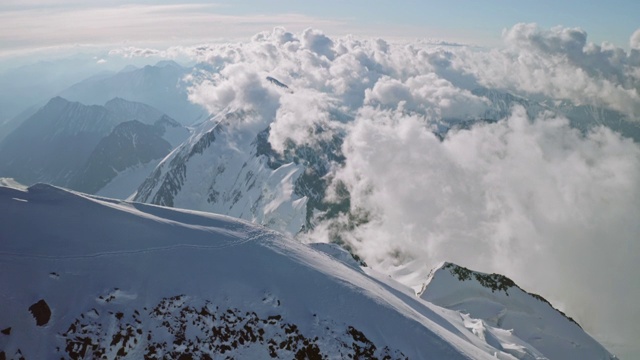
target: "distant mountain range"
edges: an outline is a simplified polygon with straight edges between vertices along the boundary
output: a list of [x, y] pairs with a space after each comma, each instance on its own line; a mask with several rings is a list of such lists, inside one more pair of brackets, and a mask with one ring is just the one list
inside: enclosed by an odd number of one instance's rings
[[[172, 61], [161, 61], [156, 64], [142, 67], [128, 66], [118, 72], [103, 72], [87, 77], [90, 69], [84, 69], [73, 76], [61, 79], [51, 75], [53, 64], [40, 63], [18, 69], [11, 73], [0, 75], [0, 142], [47, 103], [49, 98], [56, 95], [68, 100], [88, 105], [102, 105], [114, 99], [122, 99], [134, 103], [143, 103], [155, 108], [184, 125], [189, 125], [206, 119], [206, 112], [202, 107], [189, 102], [186, 87], [181, 80], [194, 69], [183, 67]], [[72, 63], [62, 61], [60, 66]], [[110, 106], [118, 106], [117, 100]], [[145, 119], [138, 120], [147, 123]]]
[[150, 106], [117, 98], [108, 101], [104, 106], [82, 104], [57, 97], [50, 100], [47, 104], [26, 120], [0, 143], [0, 175], [7, 177], [12, 177], [26, 184], [45, 182], [79, 189], [93, 193], [101, 188], [116, 176], [116, 172], [123, 171], [129, 167], [160, 159], [172, 150], [172, 145], [162, 137], [166, 134], [171, 142], [177, 142], [187, 138], [189, 131], [158, 110]]
[[172, 61], [162, 61], [155, 65], [148, 65], [142, 68], [126, 68], [116, 74], [106, 77], [89, 78], [74, 85], [63, 91], [59, 95], [69, 100], [76, 101], [86, 104], [102, 104], [114, 98], [122, 98], [129, 101], [147, 104], [158, 109], [183, 125], [190, 125], [206, 118], [206, 113], [203, 108], [188, 101], [188, 95], [186, 87], [182, 82], [182, 78], [191, 72], [191, 68], [185, 68]]

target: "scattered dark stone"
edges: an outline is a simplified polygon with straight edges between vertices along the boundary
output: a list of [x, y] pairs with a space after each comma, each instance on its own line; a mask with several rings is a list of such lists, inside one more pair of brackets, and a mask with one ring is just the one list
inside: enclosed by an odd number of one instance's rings
[[0, 333], [1, 333], [5, 335], [10, 335], [11, 331], [11, 329], [13, 328], [10, 327], [6, 328], [0, 331]]
[[321, 353], [320, 350], [316, 344], [309, 344], [302, 348], [298, 350], [298, 351], [295, 355], [295, 359], [298, 360], [303, 360], [307, 359], [312, 360], [322, 360], [323, 358]]
[[42, 326], [46, 325], [49, 321], [51, 316], [51, 311], [47, 303], [42, 299], [36, 303], [30, 306], [29, 310], [35, 319], [38, 326]]
[[[138, 310], [115, 312], [114, 316], [99, 319], [79, 318], [69, 328], [66, 332], [59, 334], [67, 346], [58, 350], [64, 358], [102, 358], [109, 353], [115, 353], [117, 357], [129, 356], [134, 349], [141, 349], [143, 359], [171, 358], [176, 359], [191, 359], [232, 358], [234, 349], [252, 346], [264, 347], [272, 358], [307, 359], [328, 359], [320, 345], [337, 348], [342, 358], [371, 359], [399, 359], [404, 358], [401, 352], [385, 348], [380, 350], [360, 331], [353, 327], [343, 328], [342, 335], [337, 338], [307, 338], [296, 324], [286, 322], [282, 315], [273, 315], [262, 318], [254, 312], [242, 311], [236, 308], [215, 308], [208, 302], [201, 306], [192, 306], [184, 302], [183, 296], [164, 299], [152, 309], [146, 311], [144, 324], [137, 325], [136, 317]], [[145, 327], [161, 329], [159, 339], [153, 331], [142, 331]], [[350, 340], [342, 341], [345, 336]], [[171, 336], [165, 337], [168, 332]]]
[[117, 353], [116, 355], [119, 357], [123, 357], [127, 355], [127, 353], [124, 348], [120, 348]]

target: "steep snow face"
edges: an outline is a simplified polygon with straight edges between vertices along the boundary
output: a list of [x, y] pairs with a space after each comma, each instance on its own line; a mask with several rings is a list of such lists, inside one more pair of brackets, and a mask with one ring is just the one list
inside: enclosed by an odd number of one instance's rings
[[112, 179], [103, 187], [95, 193], [96, 195], [106, 197], [118, 199], [127, 199], [132, 198], [135, 193], [137, 188], [154, 170], [161, 160], [160, 158], [156, 160], [152, 160], [146, 163], [143, 163], [131, 166], [122, 171], [117, 172], [117, 175]]
[[258, 133], [250, 126], [242, 126], [243, 123], [252, 122], [254, 114], [243, 112], [233, 112], [215, 117], [201, 125], [191, 137], [166, 157], [138, 189], [135, 200], [154, 204], [214, 212], [250, 220], [273, 228], [295, 234], [301, 229], [305, 222], [307, 198], [297, 195], [294, 190], [296, 181], [304, 170], [302, 166], [294, 163], [283, 164], [275, 169], [269, 166], [269, 158], [258, 153]]
[[552, 305], [539, 295], [527, 293], [508, 278], [501, 275], [476, 272], [451, 263], [446, 263], [434, 269], [419, 295], [423, 299], [446, 308], [461, 312], [465, 326], [477, 336], [491, 345], [520, 359], [536, 359], [542, 356], [551, 359], [616, 359], [608, 351], [586, 333], [575, 321], [556, 309]]
[[43, 358], [68, 357], [178, 358], [182, 355], [194, 358], [215, 358], [220, 355], [236, 358], [287, 358], [320, 355], [324, 358], [373, 357], [424, 359], [467, 359], [514, 358], [475, 338], [465, 327], [458, 313], [438, 307], [396, 289], [401, 286], [383, 283], [320, 252], [266, 229], [224, 216], [97, 198], [38, 183], [27, 190], [0, 187], [0, 212], [4, 215], [0, 248], [1, 273], [0, 352], [7, 357]]

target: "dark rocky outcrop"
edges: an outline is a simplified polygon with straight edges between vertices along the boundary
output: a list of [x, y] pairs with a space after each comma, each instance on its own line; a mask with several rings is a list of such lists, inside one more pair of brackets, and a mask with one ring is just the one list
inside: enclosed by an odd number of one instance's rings
[[29, 310], [35, 319], [38, 326], [45, 326], [49, 322], [51, 315], [51, 310], [45, 300], [41, 299], [29, 307]]

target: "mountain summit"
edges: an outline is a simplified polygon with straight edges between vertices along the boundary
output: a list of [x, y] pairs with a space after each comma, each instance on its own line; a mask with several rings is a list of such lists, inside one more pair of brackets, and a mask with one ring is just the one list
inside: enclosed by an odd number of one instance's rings
[[499, 274], [488, 274], [471, 270], [452, 263], [444, 263], [432, 271], [419, 296], [423, 299], [440, 306], [460, 312], [466, 328], [478, 337], [518, 359], [537, 359], [541, 358], [558, 359], [616, 359], [611, 354], [584, 331], [577, 322], [552, 306], [549, 302], [539, 295], [526, 292], [507, 277]]

